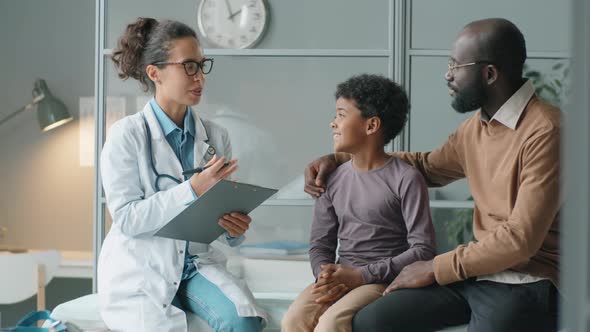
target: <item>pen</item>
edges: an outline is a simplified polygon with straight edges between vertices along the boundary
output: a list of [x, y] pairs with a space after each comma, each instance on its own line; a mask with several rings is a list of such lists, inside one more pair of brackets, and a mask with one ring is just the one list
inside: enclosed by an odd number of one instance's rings
[[[196, 173], [200, 173], [212, 166], [205, 166], [203, 167], [197, 167], [197, 168], [184, 171], [182, 172], [183, 176], [191, 175]], [[230, 163], [224, 163], [222, 167], [220, 169], [228, 165]]]

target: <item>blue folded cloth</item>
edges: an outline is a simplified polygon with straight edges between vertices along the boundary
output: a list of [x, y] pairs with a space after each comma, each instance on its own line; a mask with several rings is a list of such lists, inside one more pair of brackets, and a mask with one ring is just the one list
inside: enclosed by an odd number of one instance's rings
[[295, 255], [304, 254], [308, 253], [309, 248], [309, 244], [304, 242], [280, 240], [281, 241], [275, 241], [244, 245], [240, 246], [240, 253], [248, 255], [248, 254], [255, 255]]

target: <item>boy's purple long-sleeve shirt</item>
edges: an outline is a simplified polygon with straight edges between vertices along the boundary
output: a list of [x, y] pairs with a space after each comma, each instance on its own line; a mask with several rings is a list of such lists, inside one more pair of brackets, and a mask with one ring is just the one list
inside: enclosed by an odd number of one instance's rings
[[337, 263], [360, 268], [365, 283], [389, 283], [400, 273], [403, 267], [416, 261], [432, 259], [435, 255], [435, 242], [426, 183], [419, 171], [397, 158], [391, 157], [383, 166], [370, 171], [359, 171], [354, 169], [351, 160], [337, 168], [328, 179], [325, 193], [316, 200], [310, 240], [310, 260], [313, 272], [316, 279], [322, 270], [320, 265], [336, 263], [336, 249], [339, 242]]

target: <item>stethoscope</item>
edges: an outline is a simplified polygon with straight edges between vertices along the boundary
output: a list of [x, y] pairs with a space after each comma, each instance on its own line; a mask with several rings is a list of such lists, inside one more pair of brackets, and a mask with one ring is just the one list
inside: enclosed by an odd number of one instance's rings
[[[149, 127], [148, 123], [144, 115], [142, 113], [142, 117], [144, 121], [146, 129], [146, 134], [148, 151], [148, 155], [150, 160], [150, 164], [153, 172], [156, 176], [155, 182], [155, 186], [156, 192], [160, 192], [159, 181], [162, 179], [168, 179], [173, 181], [178, 184], [182, 184], [182, 181], [168, 174], [161, 174], [156, 170], [153, 158], [152, 150], [151, 137], [151, 131]], [[216, 152], [215, 148], [212, 146], [210, 144], [206, 152], [205, 161], [207, 162], [212, 159]], [[207, 140], [204, 142], [206, 143], [209, 141]]]

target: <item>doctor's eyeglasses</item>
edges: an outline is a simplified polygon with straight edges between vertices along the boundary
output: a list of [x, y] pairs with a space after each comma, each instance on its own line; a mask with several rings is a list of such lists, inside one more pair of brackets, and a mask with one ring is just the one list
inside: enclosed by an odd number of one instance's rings
[[204, 75], [209, 74], [212, 70], [214, 59], [210, 58], [206, 58], [199, 62], [193, 60], [189, 60], [182, 62], [157, 62], [152, 65], [169, 65], [173, 64], [178, 65], [183, 65], [185, 72], [188, 76], [193, 76], [197, 74], [200, 68]]

